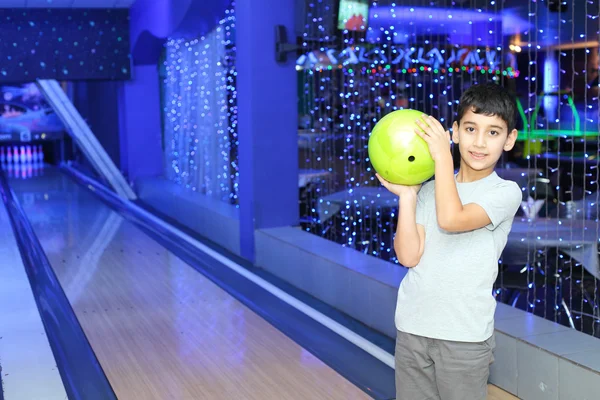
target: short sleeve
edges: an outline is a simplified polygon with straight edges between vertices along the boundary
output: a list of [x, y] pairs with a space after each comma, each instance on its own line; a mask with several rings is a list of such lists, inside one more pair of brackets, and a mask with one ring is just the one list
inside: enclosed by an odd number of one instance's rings
[[416, 213], [416, 223], [425, 226], [427, 221], [428, 212], [427, 211], [427, 205], [430, 201], [433, 194], [432, 191], [434, 183], [431, 181], [424, 184], [420, 189], [417, 196]]
[[512, 181], [505, 180], [498, 183], [489, 189], [485, 191], [479, 199], [473, 202], [481, 206], [486, 212], [492, 222], [487, 228], [493, 230], [506, 220], [512, 220], [516, 214], [521, 204], [522, 198], [522, 192], [518, 184]]

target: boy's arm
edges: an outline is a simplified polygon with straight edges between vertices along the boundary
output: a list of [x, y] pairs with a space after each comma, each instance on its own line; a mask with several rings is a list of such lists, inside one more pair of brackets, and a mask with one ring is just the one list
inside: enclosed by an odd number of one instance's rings
[[484, 227], [490, 224], [491, 220], [487, 213], [480, 205], [473, 203], [463, 205], [459, 196], [454, 177], [453, 161], [451, 156], [447, 156], [436, 161], [435, 166], [435, 188], [436, 210], [438, 224], [441, 229], [450, 232], [462, 232], [474, 230]]
[[473, 230], [486, 226], [491, 223], [489, 216], [482, 207], [474, 203], [463, 205], [459, 197], [454, 177], [453, 161], [450, 152], [448, 156], [438, 159], [435, 164], [435, 189], [436, 211], [438, 224], [441, 229], [450, 232], [461, 232]]
[[411, 268], [416, 266], [419, 262], [424, 251], [425, 237], [425, 231], [423, 226], [416, 223], [417, 193], [412, 194], [406, 193], [401, 196], [399, 202], [399, 211], [396, 235], [394, 239], [394, 249], [399, 263], [406, 267]]
[[522, 193], [517, 184], [508, 181], [488, 191], [476, 202], [463, 205], [459, 197], [454, 177], [453, 165], [451, 157], [436, 161], [435, 169], [435, 186], [436, 211], [439, 228], [449, 232], [464, 232], [479, 229], [491, 224], [495, 227], [506, 218], [514, 216], [520, 204]]

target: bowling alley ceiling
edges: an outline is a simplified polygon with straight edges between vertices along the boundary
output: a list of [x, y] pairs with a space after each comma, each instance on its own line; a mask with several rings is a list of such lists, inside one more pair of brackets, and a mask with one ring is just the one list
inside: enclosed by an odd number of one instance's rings
[[137, 0], [0, 0], [0, 8], [129, 8]]

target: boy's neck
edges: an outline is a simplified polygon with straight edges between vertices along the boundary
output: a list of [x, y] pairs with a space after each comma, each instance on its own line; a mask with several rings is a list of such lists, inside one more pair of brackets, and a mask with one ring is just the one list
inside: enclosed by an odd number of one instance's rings
[[483, 170], [474, 170], [467, 165], [461, 160], [459, 170], [456, 176], [456, 180], [460, 183], [465, 183], [474, 182], [482, 179], [492, 174], [494, 170], [495, 165], [490, 168]]

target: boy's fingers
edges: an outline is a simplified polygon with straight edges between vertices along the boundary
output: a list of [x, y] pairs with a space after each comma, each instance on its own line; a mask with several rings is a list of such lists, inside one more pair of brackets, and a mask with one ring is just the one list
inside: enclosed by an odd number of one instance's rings
[[420, 119], [417, 119], [415, 122], [417, 126], [418, 126], [424, 130], [428, 128], [430, 128], [428, 124], [424, 121]]
[[[432, 116], [428, 116], [425, 121], [423, 121], [424, 126], [426, 126], [433, 133], [435, 133], [439, 135], [443, 134], [443, 132], [447, 132], [446, 131], [439, 121], [433, 117]], [[417, 120], [417, 124], [419, 124], [419, 126], [423, 126], [422, 125], [418, 123], [421, 121]]]
[[430, 137], [427, 133], [424, 132], [419, 129], [415, 129], [415, 133], [422, 138], [427, 142]]
[[430, 117], [428, 122], [436, 126], [442, 130], [440, 131], [445, 131], [445, 130], [440, 122], [440, 121], [435, 118], [431, 116]]

